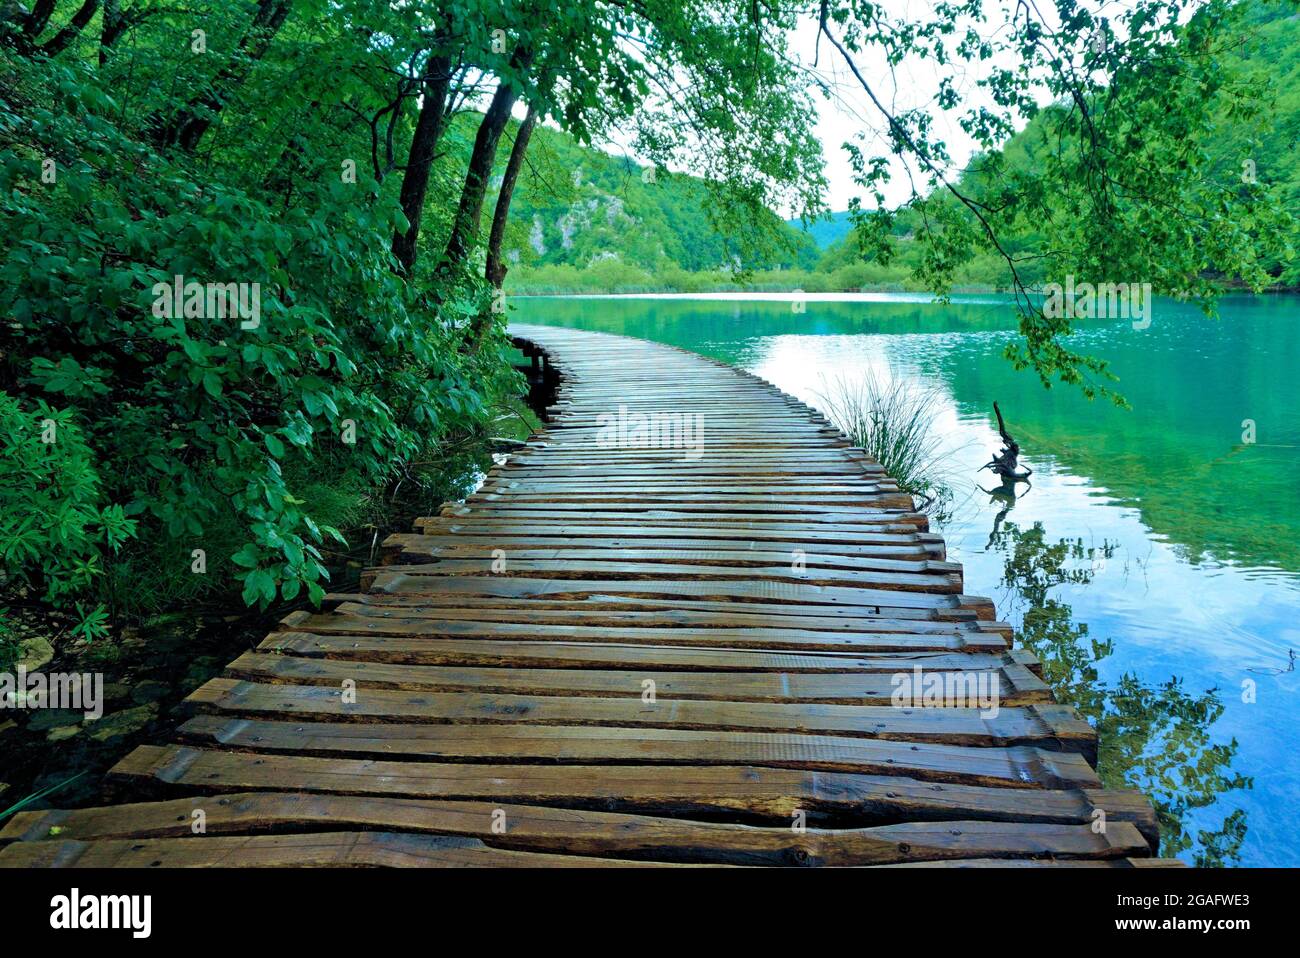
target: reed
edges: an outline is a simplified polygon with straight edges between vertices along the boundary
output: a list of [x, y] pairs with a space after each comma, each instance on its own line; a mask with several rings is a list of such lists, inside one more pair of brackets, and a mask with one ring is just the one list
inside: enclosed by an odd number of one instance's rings
[[826, 382], [817, 394], [818, 404], [828, 418], [870, 456], [881, 464], [904, 491], [923, 500], [918, 509], [932, 513], [945, 511], [952, 498], [951, 486], [943, 479], [946, 454], [935, 423], [943, 402], [942, 394], [933, 387], [891, 376], [885, 378], [869, 370], [865, 376], [852, 378], [841, 376]]

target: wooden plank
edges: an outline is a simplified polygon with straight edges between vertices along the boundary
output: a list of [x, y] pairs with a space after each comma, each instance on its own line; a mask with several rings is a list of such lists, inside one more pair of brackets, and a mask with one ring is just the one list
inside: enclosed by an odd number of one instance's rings
[[269, 635], [258, 647], [260, 651], [299, 656], [412, 665], [506, 666], [512, 668], [635, 668], [644, 672], [675, 669], [684, 671], [889, 672], [906, 671], [918, 664], [929, 670], [956, 671], [1022, 667], [1031, 674], [1040, 667], [1035, 659], [1020, 652], [993, 653], [971, 652], [944, 653], [886, 652], [862, 655], [840, 652], [790, 652], [783, 650], [746, 650], [646, 644], [580, 643], [443, 639], [424, 635], [402, 638], [316, 634], [305, 632], [282, 632]]
[[[698, 817], [732, 816], [736, 820], [789, 824], [796, 812], [804, 811], [810, 823], [853, 825], [921, 821], [978, 820], [1092, 825], [1097, 808], [1104, 810], [1108, 821], [1132, 821], [1149, 840], [1155, 835], [1155, 815], [1149, 803], [1135, 792], [1066, 785], [1048, 789], [1015, 789], [923, 781], [907, 776], [745, 764], [692, 766], [667, 772], [662, 766], [613, 762], [601, 764], [419, 762], [256, 753], [176, 746], [140, 746], [110, 770], [112, 781], [155, 790], [200, 789], [224, 793], [260, 790], [478, 801], [496, 801]], [[237, 747], [248, 747], [258, 735], [266, 743], [280, 733], [262, 724], [249, 728], [210, 729]], [[546, 739], [524, 729], [540, 746]], [[473, 736], [463, 738], [472, 748]]]
[[947, 632], [816, 632], [798, 629], [721, 628], [707, 629], [675, 628], [629, 628], [555, 623], [531, 625], [513, 622], [481, 622], [458, 619], [317, 615], [282, 624], [281, 630], [327, 635], [504, 639], [519, 641], [587, 641], [624, 644], [683, 645], [704, 648], [811, 650], [869, 652], [874, 651], [965, 651], [1002, 652], [1008, 647], [1001, 634], [970, 630]]
[[207, 836], [283, 830], [372, 829], [475, 838], [492, 847], [525, 851], [672, 862], [747, 865], [857, 866], [981, 857], [1043, 856], [1100, 859], [1149, 854], [1149, 846], [1132, 823], [1114, 822], [1100, 835], [1085, 825], [1003, 823], [987, 821], [899, 824], [859, 829], [777, 828], [504, 803], [434, 801], [380, 797], [292, 793], [238, 793], [215, 799], [210, 796], [73, 811], [20, 813], [0, 837], [49, 842], [52, 828], [60, 841], [98, 841], [118, 839], [189, 838], [196, 811], [201, 811]]
[[[923, 662], [895, 663], [893, 673], [868, 672], [814, 673], [769, 672], [637, 671], [515, 667], [503, 668], [430, 666], [314, 658], [247, 652], [225, 668], [229, 676], [260, 682], [323, 685], [338, 688], [349, 680], [356, 687], [429, 691], [470, 691], [537, 695], [642, 697], [647, 679], [652, 679], [658, 698], [765, 702], [890, 705], [899, 689], [898, 674], [911, 678], [909, 664], [933, 673]], [[1005, 707], [1052, 702], [1050, 688], [1024, 666], [1009, 661], [987, 671], [991, 677], [982, 679], [998, 689], [1000, 704]], [[962, 669], [963, 678], [974, 670]]]
[[546, 524], [553, 529], [573, 524], [584, 527], [641, 525], [658, 528], [673, 526], [689, 528], [694, 535], [709, 527], [733, 530], [750, 526], [781, 532], [805, 535], [824, 530], [830, 538], [841, 539], [852, 536], [855, 531], [904, 531], [910, 525], [914, 531], [925, 532], [929, 521], [922, 515], [906, 511], [853, 509], [832, 514], [803, 510], [794, 515], [778, 512], [685, 510], [663, 508], [642, 510], [584, 509], [569, 511], [522, 506], [516, 508], [503, 503], [476, 507], [448, 505], [440, 513], [441, 517], [464, 521], [494, 520], [505, 523]]
[[363, 722], [562, 725], [702, 730], [795, 732], [857, 737], [889, 743], [922, 742], [961, 746], [1032, 746], [1088, 754], [1095, 752], [1096, 732], [1069, 707], [1050, 704], [1000, 708], [993, 697], [991, 709], [888, 706], [678, 699], [656, 696], [647, 702], [642, 683], [653, 679], [635, 680], [624, 697], [498, 694], [310, 685], [269, 684], [230, 678], [215, 678], [190, 694], [184, 701], [199, 710], [278, 718], [296, 717]]
[[652, 546], [619, 539], [577, 540], [566, 537], [548, 537], [542, 542], [521, 538], [482, 537], [476, 541], [446, 537], [395, 535], [384, 541], [384, 549], [400, 552], [403, 561], [414, 562], [445, 559], [493, 561], [498, 551], [503, 552], [509, 566], [512, 560], [562, 560], [573, 562], [605, 561], [753, 566], [785, 565], [788, 570], [796, 558], [810, 568], [919, 573], [930, 571], [955, 574], [961, 566], [933, 561], [921, 544], [910, 542], [896, 546], [858, 547], [858, 554], [842, 554], [838, 548], [822, 551], [805, 549], [798, 546], [785, 550], [759, 549], [752, 542], [721, 545], [705, 540], [652, 540]]
[[582, 579], [473, 576], [455, 576], [441, 577], [413, 574], [400, 567], [387, 567], [404, 571], [381, 570], [374, 578], [371, 588], [382, 592], [411, 595], [438, 595], [461, 594], [519, 598], [580, 598], [599, 595], [629, 595], [668, 598], [679, 596], [717, 600], [744, 600], [778, 603], [867, 605], [875, 608], [954, 609], [963, 607], [961, 596], [883, 590], [879, 589], [833, 587], [790, 581], [731, 581]]
[[867, 569], [847, 570], [819, 565], [791, 568], [793, 561], [777, 566], [706, 564], [703, 559], [693, 563], [651, 563], [644, 561], [608, 561], [580, 557], [550, 558], [530, 558], [503, 551], [500, 558], [466, 559], [442, 558], [430, 563], [414, 563], [369, 570], [366, 575], [379, 578], [388, 570], [397, 569], [405, 576], [530, 578], [572, 581], [590, 579], [648, 581], [668, 580], [670, 586], [684, 578], [697, 585], [705, 582], [738, 583], [748, 586], [769, 583], [784, 587], [792, 582], [803, 585], [869, 590], [886, 589], [899, 593], [912, 592], [940, 594], [959, 594], [962, 590], [961, 576], [947, 568], [947, 563], [925, 564], [919, 573]]
[[[326, 595], [331, 612], [372, 618], [461, 620], [475, 622], [524, 623], [641, 628], [701, 628], [793, 629], [817, 632], [960, 634], [979, 632], [1009, 637], [1011, 630], [1008, 624], [977, 620], [973, 611], [957, 609], [939, 616], [928, 610], [891, 609], [883, 613], [875, 607], [828, 607], [697, 601], [684, 599], [677, 602], [633, 597], [597, 597], [583, 601], [551, 600], [517, 600], [499, 597], [459, 596], [450, 598], [355, 593]], [[300, 627], [309, 613], [304, 612], [283, 619], [285, 629]]]
[[449, 508], [447, 513], [458, 516], [477, 515], [565, 522], [577, 516], [587, 523], [603, 519], [607, 521], [676, 520], [714, 525], [766, 519], [775, 522], [796, 521], [826, 525], [859, 524], [899, 524], [912, 513], [910, 503], [893, 506], [826, 506], [817, 502], [720, 502], [710, 496], [698, 502], [674, 501], [664, 504], [646, 501], [642, 507], [632, 503], [564, 502], [540, 502], [512, 501], [508, 498], [497, 501], [474, 501], [463, 506]]
[[274, 835], [211, 836], [184, 838], [111, 840], [90, 842], [58, 841], [16, 843], [0, 850], [0, 868], [118, 868], [275, 867], [466, 867], [503, 868], [629, 867], [640, 863], [583, 856], [530, 853], [493, 848], [478, 839], [405, 833], [332, 831], [321, 833]]
[[524, 747], [536, 752], [536, 760], [559, 761], [574, 753], [610, 755], [609, 762], [630, 761], [664, 765], [750, 765], [905, 776], [930, 781], [1017, 788], [1099, 788], [1100, 779], [1081, 755], [1023, 746], [998, 748], [887, 741], [826, 735], [642, 728], [535, 726], [494, 724], [471, 727], [451, 725], [313, 721], [299, 722], [198, 714], [178, 730], [187, 741], [306, 755], [406, 756], [412, 759], [451, 758], [474, 760], [521, 761]]
[[594, 522], [591, 517], [546, 521], [535, 519], [502, 520], [482, 517], [471, 522], [462, 517], [437, 516], [417, 519], [415, 525], [425, 534], [531, 537], [536, 536], [565, 536], [573, 539], [611, 537], [669, 539], [718, 539], [747, 543], [770, 542], [794, 543], [805, 547], [805, 551], [814, 552], [819, 546], [808, 547], [808, 543], [843, 546], [919, 541], [927, 534], [917, 532], [915, 525], [901, 522], [890, 522], [822, 528], [790, 523], [757, 523], [737, 518], [725, 523], [672, 522], [638, 523]]

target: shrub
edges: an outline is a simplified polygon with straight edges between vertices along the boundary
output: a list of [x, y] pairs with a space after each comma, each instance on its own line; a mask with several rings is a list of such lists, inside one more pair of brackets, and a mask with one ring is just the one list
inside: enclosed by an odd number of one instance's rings
[[[377, 490], [453, 435], [482, 429], [492, 395], [510, 381], [499, 331], [474, 355], [458, 350], [466, 321], [487, 307], [487, 288], [464, 284], [427, 290], [419, 302], [393, 273], [388, 241], [402, 214], [374, 183], [342, 183], [338, 175], [302, 176], [297, 204], [289, 206], [155, 152], [119, 123], [117, 106], [95, 77], [76, 64], [32, 63], [1, 53], [0, 122], [0, 309], [10, 320], [0, 330], [0, 385], [28, 409], [50, 404], [83, 445], [65, 467], [89, 489], [75, 503], [86, 515], [69, 521], [52, 581], [86, 586], [111, 529], [137, 532], [122, 558], [127, 569], [162, 567], [190, 573], [203, 551], [207, 584], [238, 579], [248, 604], [324, 595], [323, 547], [344, 540], [309, 483], [345, 490]], [[200, 284], [235, 284], [251, 309], [235, 314], [186, 295], [178, 312], [169, 293], [178, 278]], [[5, 457], [20, 489], [40, 489], [46, 463]]]
[[[115, 553], [135, 534], [136, 522], [125, 515], [121, 504], [104, 504], [100, 477], [93, 465], [92, 453], [68, 410], [55, 410], [40, 401], [33, 412], [24, 413], [15, 397], [0, 392], [0, 575], [8, 589], [21, 583], [46, 602], [67, 605], [83, 595], [104, 572], [105, 556]], [[104, 634], [104, 606], [78, 606], [76, 632], [91, 640]]]

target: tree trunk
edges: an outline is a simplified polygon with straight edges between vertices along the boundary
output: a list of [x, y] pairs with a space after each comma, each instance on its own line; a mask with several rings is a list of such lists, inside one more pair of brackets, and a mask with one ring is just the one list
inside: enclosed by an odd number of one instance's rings
[[102, 18], [102, 28], [99, 53], [99, 66], [104, 66], [107, 62], [110, 51], [126, 30], [129, 24], [127, 18], [121, 11], [120, 0], [104, 0], [104, 6]]
[[22, 31], [33, 44], [47, 25], [56, 7], [56, 0], [37, 0], [22, 26]]
[[508, 268], [500, 254], [513, 193], [525, 156], [532, 131], [537, 119], [537, 112], [534, 106], [530, 105], [527, 115], [517, 131], [496, 203], [489, 237], [485, 275], [490, 284], [500, 290]]
[[192, 153], [216, 116], [223, 110], [235, 89], [246, 77], [249, 64], [259, 61], [267, 52], [275, 36], [287, 18], [292, 6], [292, 0], [259, 0], [257, 12], [249, 28], [240, 39], [234, 59], [217, 76], [200, 95], [193, 98], [172, 120], [155, 125], [155, 141], [162, 147], [177, 145]]
[[395, 233], [391, 250], [398, 262], [400, 274], [410, 275], [417, 258], [417, 243], [430, 174], [437, 147], [445, 126], [445, 108], [451, 85], [452, 73], [450, 57], [437, 53], [431, 55], [424, 72], [423, 83], [423, 99], [411, 145], [400, 191], [400, 204], [409, 225], [405, 233]]
[[478, 129], [468, 167], [458, 209], [439, 268], [440, 271], [448, 271], [465, 262], [479, 228], [483, 203], [498, 144], [518, 95], [518, 89], [503, 81], [498, 87]]
[[15, 0], [5, 0], [3, 7], [0, 11], [3, 15], [3, 23], [0, 27], [0, 35], [5, 43], [24, 53], [29, 53], [34, 49], [36, 40], [47, 24], [55, 9], [56, 0], [38, 0], [30, 12]]
[[99, 0], [86, 0], [74, 15], [67, 25], [41, 47], [41, 51], [48, 56], [56, 56], [70, 45], [82, 31], [92, 18], [99, 8]]

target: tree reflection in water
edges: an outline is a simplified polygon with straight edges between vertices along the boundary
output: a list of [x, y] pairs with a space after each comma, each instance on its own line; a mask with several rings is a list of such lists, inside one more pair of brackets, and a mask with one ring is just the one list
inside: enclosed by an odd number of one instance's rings
[[1013, 606], [1023, 614], [1018, 640], [1042, 662], [1043, 677], [1061, 701], [1075, 706], [1099, 732], [1098, 772], [1107, 788], [1134, 788], [1150, 796], [1160, 819], [1162, 856], [1177, 855], [1198, 866], [1235, 865], [1247, 828], [1245, 810], [1235, 810], [1214, 830], [1191, 830], [1183, 824], [1191, 811], [1212, 805], [1222, 792], [1252, 787], [1253, 781], [1229, 768], [1239, 746], [1235, 739], [1226, 744], [1211, 742], [1210, 730], [1225, 708], [1216, 690], [1190, 693], [1176, 676], [1154, 687], [1129, 672], [1112, 682], [1101, 680], [1097, 665], [1114, 651], [1114, 641], [1092, 638], [1087, 624], [1074, 621], [1072, 607], [1050, 593], [1058, 586], [1089, 583], [1097, 563], [1114, 555], [1114, 544], [1086, 548], [1080, 540], [1061, 540], [1049, 545], [1041, 522], [1024, 529], [1007, 521], [990, 537], [990, 546], [1004, 555], [1003, 586], [1013, 594]]

